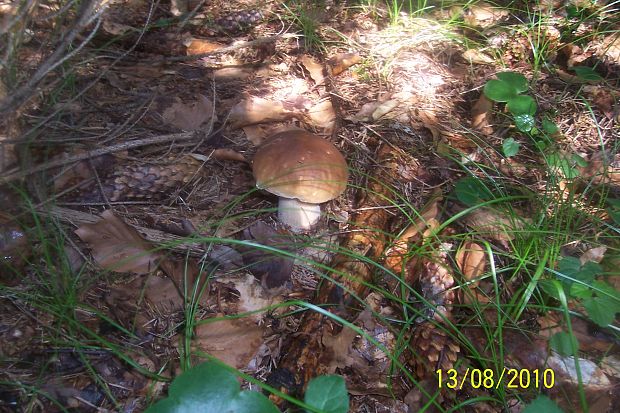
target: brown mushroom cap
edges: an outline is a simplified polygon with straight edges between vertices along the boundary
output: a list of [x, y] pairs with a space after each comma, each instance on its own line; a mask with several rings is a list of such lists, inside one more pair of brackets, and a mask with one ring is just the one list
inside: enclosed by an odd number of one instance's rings
[[314, 134], [301, 130], [293, 130], [276, 134], [261, 145], [253, 160], [253, 170], [257, 187], [268, 191], [280, 197], [297, 199], [303, 202], [317, 204], [326, 202], [339, 196], [346, 188], [348, 177], [348, 168], [345, 159], [336, 147], [328, 141]]

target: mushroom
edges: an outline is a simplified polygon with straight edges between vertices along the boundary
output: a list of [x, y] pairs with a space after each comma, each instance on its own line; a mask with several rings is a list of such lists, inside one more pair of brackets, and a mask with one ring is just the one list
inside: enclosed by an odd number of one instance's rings
[[257, 188], [265, 190], [279, 196], [278, 217], [281, 222], [287, 225], [295, 232], [307, 231], [320, 219], [320, 204], [336, 198], [345, 190], [348, 178], [348, 168], [344, 157], [332, 143], [316, 135], [303, 130], [291, 130], [276, 134], [263, 143], [254, 157], [252, 166]]

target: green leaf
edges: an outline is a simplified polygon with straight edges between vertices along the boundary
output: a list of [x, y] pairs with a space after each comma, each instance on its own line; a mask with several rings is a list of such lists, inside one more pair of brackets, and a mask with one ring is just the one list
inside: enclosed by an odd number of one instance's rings
[[620, 209], [612, 208], [611, 207], [606, 209], [609, 215], [617, 225], [620, 225]]
[[567, 356], [573, 356], [573, 345], [576, 350], [578, 347], [578, 343], [574, 336], [567, 332], [559, 332], [552, 336], [549, 341], [552, 348], [557, 351], [560, 355]]
[[502, 146], [503, 152], [506, 157], [510, 157], [515, 156], [518, 152], [520, 148], [520, 143], [516, 141], [511, 137], [512, 138], [508, 138], [503, 141]]
[[527, 91], [528, 87], [527, 80], [522, 74], [514, 72], [500, 72], [495, 75], [502, 81], [510, 85], [514, 88], [517, 93], [522, 93]]
[[603, 79], [593, 68], [585, 66], [577, 66], [572, 68], [575, 72], [578, 78], [588, 81], [599, 81]]
[[515, 124], [517, 128], [518, 129], [523, 132], [527, 132], [531, 131], [535, 124], [535, 120], [533, 116], [529, 114], [518, 114], [520, 115], [515, 115], [514, 118]]
[[596, 281], [593, 283], [594, 291], [597, 297], [585, 299], [582, 303], [592, 321], [593, 321], [600, 326], [605, 327], [612, 323], [616, 319], [616, 314], [620, 312], [620, 292], [608, 284], [600, 281]]
[[567, 256], [569, 257], [562, 257], [559, 261], [557, 271], [562, 274], [557, 277], [568, 286], [571, 286], [575, 279], [589, 285], [594, 281], [595, 276], [603, 272], [602, 267], [597, 263], [590, 261], [586, 262], [582, 267], [580, 260], [574, 257]]
[[335, 375], [327, 375], [314, 378], [309, 383], [305, 394], [304, 403], [321, 410], [326, 413], [347, 413], [349, 409], [349, 398], [344, 380], [341, 376]]
[[510, 112], [514, 115], [524, 115], [526, 114], [533, 115], [536, 113], [537, 107], [535, 100], [531, 96], [525, 95], [518, 95], [512, 99], [507, 102], [507, 107]]
[[263, 394], [253, 391], [241, 391], [239, 383], [234, 375], [222, 366], [214, 362], [206, 362], [186, 371], [175, 379], [170, 386], [168, 398], [164, 399], [147, 409], [145, 413], [183, 413], [206, 412], [253, 413], [281, 413]]
[[458, 200], [468, 206], [474, 206], [482, 202], [493, 199], [493, 195], [480, 179], [473, 177], [465, 177], [456, 182], [455, 187], [455, 193]]
[[601, 297], [594, 298], [590, 298], [584, 299], [582, 303], [592, 321], [602, 327], [606, 327], [614, 321], [616, 312], [613, 311], [613, 309], [609, 308], [609, 304], [607, 300], [606, 300]]
[[574, 298], [591, 298], [593, 294], [592, 288], [589, 286], [578, 283], [573, 283], [570, 287], [570, 291], [569, 295]]
[[552, 135], [558, 132], [559, 131], [559, 127], [552, 121], [545, 117], [542, 121], [542, 126], [544, 131], [549, 134]]
[[507, 102], [517, 96], [517, 91], [515, 87], [503, 81], [499, 80], [492, 79], [487, 82], [483, 90], [484, 94], [490, 99], [497, 102]]
[[549, 413], [564, 413], [564, 411], [554, 402], [548, 397], [544, 395], [540, 395], [524, 408], [521, 413], [538, 413], [542, 412]]

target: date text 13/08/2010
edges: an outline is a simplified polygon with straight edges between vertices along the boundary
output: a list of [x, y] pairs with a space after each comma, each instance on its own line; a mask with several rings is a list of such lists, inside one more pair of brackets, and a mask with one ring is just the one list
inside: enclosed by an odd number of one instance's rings
[[555, 383], [555, 375], [553, 369], [536, 369], [532, 370], [526, 369], [514, 369], [504, 368], [499, 375], [491, 369], [473, 369], [467, 368], [465, 372], [460, 372], [454, 369], [450, 369], [446, 371], [440, 369], [436, 371], [439, 388], [446, 387], [450, 389], [463, 389], [464, 386], [470, 386], [473, 388], [498, 389], [504, 380], [508, 389], [527, 389], [533, 387], [538, 388], [541, 386], [547, 389], [551, 389]]

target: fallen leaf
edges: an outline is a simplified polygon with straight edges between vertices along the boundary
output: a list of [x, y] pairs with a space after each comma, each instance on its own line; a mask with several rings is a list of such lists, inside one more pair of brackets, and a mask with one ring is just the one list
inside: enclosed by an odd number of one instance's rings
[[579, 259], [581, 264], [583, 265], [587, 262], [591, 261], [593, 262], [600, 263], [603, 259], [607, 250], [607, 246], [600, 246], [598, 247], [592, 248], [584, 252]]
[[601, 111], [608, 119], [614, 119], [614, 117], [618, 117], [620, 119], [618, 103], [620, 98], [620, 92], [606, 86], [592, 85], [585, 85], [583, 89], [587, 97], [591, 100], [595, 107]]
[[306, 69], [309, 72], [310, 76], [314, 81], [317, 86], [323, 83], [325, 78], [324, 75], [324, 69], [322, 65], [315, 60], [311, 56], [305, 55], [300, 58], [302, 64]]
[[210, 53], [219, 49], [225, 46], [224, 44], [202, 39], [190, 39], [186, 41], [186, 51], [187, 55], [198, 55]]
[[283, 121], [292, 118], [296, 115], [296, 111], [285, 108], [282, 102], [278, 102], [256, 97], [252, 97], [240, 102], [231, 109], [229, 119], [233, 128], [238, 128], [259, 123], [263, 123]]
[[184, 301], [176, 285], [170, 278], [151, 275], [148, 278], [145, 284], [144, 289], [145, 298], [155, 307], [161, 311], [166, 313], [181, 310], [184, 305]]
[[101, 214], [102, 219], [94, 224], [84, 224], [74, 231], [91, 248], [93, 257], [98, 264], [105, 269], [116, 272], [133, 272], [139, 274], [146, 274], [154, 270], [160, 257], [158, 253], [153, 252], [152, 246], [133, 228], [126, 224], [108, 209]]
[[238, 161], [248, 163], [248, 161], [245, 156], [238, 152], [231, 149], [226, 148], [214, 149], [212, 156], [217, 160]]
[[471, 110], [472, 122], [472, 128], [486, 135], [489, 135], [493, 133], [492, 122], [492, 118], [493, 102], [489, 99], [483, 94], [481, 94], [478, 100], [472, 108]]
[[328, 67], [330, 68], [332, 76], [336, 76], [346, 70], [350, 67], [362, 61], [362, 58], [358, 54], [354, 53], [340, 53], [335, 56], [331, 57], [328, 61]]
[[246, 319], [225, 319], [197, 325], [192, 343], [195, 349], [209, 354], [215, 357], [229, 365], [239, 369], [246, 367], [251, 360], [256, 354], [263, 341], [263, 327], [257, 325], [253, 322]]
[[[484, 249], [477, 243], [470, 241], [465, 241], [458, 250], [455, 257], [457, 265], [466, 280], [469, 281], [476, 279], [483, 274], [486, 266], [486, 255]], [[476, 281], [469, 285], [472, 287], [477, 287], [480, 281]]]
[[409, 243], [413, 240], [415, 236], [428, 230], [433, 230], [439, 226], [437, 218], [439, 215], [439, 203], [444, 199], [439, 194], [435, 194], [429, 202], [428, 202], [420, 213], [420, 218], [418, 218], [394, 241], [393, 245], [386, 250], [385, 264], [387, 268], [396, 274], [400, 274], [405, 269], [405, 259], [409, 250]]
[[473, 230], [482, 235], [486, 235], [506, 246], [508, 241], [512, 241], [515, 237], [515, 232], [523, 230], [527, 220], [516, 215], [511, 216], [498, 210], [484, 207], [473, 210], [462, 218], [465, 224]]
[[484, 273], [486, 265], [486, 255], [484, 249], [477, 243], [470, 241], [465, 241], [460, 247], [456, 254], [455, 258], [457, 266], [463, 275], [465, 281], [475, 281], [465, 287], [469, 290], [460, 290], [459, 295], [465, 304], [470, 305], [477, 303], [487, 303], [491, 300], [487, 296], [483, 294], [477, 289], [480, 282], [476, 280]]
[[400, 105], [400, 101], [396, 99], [391, 99], [382, 103], [378, 106], [375, 109], [372, 113], [371, 119], [375, 121], [384, 116], [391, 111]]
[[322, 129], [327, 133], [331, 133], [335, 125], [336, 115], [332, 105], [331, 100], [326, 99], [310, 108], [308, 112], [309, 119], [311, 124], [315, 127]]
[[250, 69], [235, 67], [229, 67], [225, 68], [218, 69], [212, 72], [212, 76], [214, 80], [219, 81], [224, 81], [243, 80], [247, 79], [255, 72]]
[[249, 125], [242, 128], [247, 138], [252, 144], [256, 146], [260, 146], [263, 142], [269, 136], [267, 132], [267, 128], [263, 125]]
[[462, 55], [465, 60], [472, 64], [494, 64], [495, 60], [491, 57], [486, 54], [479, 51], [475, 49], [467, 49]]
[[216, 121], [212, 102], [205, 95], [199, 95], [196, 101], [187, 104], [179, 101], [175, 102], [169, 107], [163, 111], [162, 117], [165, 122], [182, 130], [190, 131], [199, 129], [204, 124], [209, 121]]

